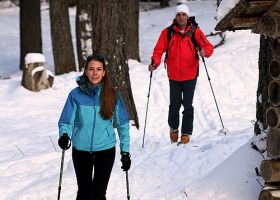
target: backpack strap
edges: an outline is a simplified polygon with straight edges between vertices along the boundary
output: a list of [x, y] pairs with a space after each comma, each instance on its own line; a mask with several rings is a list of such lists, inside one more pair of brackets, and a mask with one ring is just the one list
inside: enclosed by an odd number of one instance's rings
[[200, 46], [198, 44], [197, 40], [195, 38], [195, 32], [197, 28], [198, 27], [194, 27], [193, 25], [194, 29], [193, 32], [192, 32], [190, 37], [192, 42], [194, 46], [194, 49], [196, 53], [196, 59], [200, 58], [199, 57], [198, 52], [200, 50]]
[[174, 24], [171, 24], [167, 29], [167, 42], [168, 42], [166, 51], [165, 55], [165, 59], [164, 60], [166, 61], [168, 57], [168, 53], [169, 45], [171, 39], [173, 35], [174, 34], [173, 29]]

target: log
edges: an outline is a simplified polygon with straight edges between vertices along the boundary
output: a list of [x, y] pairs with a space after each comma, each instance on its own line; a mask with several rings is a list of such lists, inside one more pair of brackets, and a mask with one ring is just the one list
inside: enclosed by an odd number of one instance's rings
[[45, 65], [45, 58], [42, 54], [36, 53], [28, 53], [25, 57], [25, 64], [26, 64], [23, 70], [22, 85], [23, 86], [27, 89], [33, 91], [39, 91], [43, 89], [46, 89], [52, 86], [54, 78], [54, 77], [51, 72], [47, 71]]
[[232, 26], [236, 29], [245, 28], [251, 28], [257, 23], [260, 18], [258, 17], [245, 17], [241, 18], [233, 18], [231, 21]]
[[270, 75], [273, 80], [280, 80], [280, 60], [276, 59], [273, 59], [270, 63], [269, 67], [269, 71]]
[[267, 13], [263, 15], [259, 21], [252, 30], [253, 33], [262, 34], [275, 37], [280, 36], [280, 13], [278, 12], [273, 12], [271, 13]]
[[262, 191], [259, 196], [259, 200], [280, 200], [280, 197], [278, 197], [280, 192], [280, 190], [262, 190]]
[[272, 80], [269, 84], [268, 88], [268, 92], [269, 100], [272, 104], [274, 106], [280, 106], [280, 80]]
[[261, 162], [260, 169], [261, 175], [263, 178], [265, 182], [279, 182], [280, 180], [280, 160], [264, 160]]
[[214, 29], [217, 31], [221, 31], [234, 30], [234, 29], [231, 25], [231, 19], [237, 17], [238, 17], [248, 9], [249, 5], [249, 3], [245, 0], [240, 0], [235, 6], [233, 9], [231, 9], [229, 13], [218, 23]]
[[271, 128], [280, 128], [280, 107], [269, 107], [266, 112], [266, 117], [267, 123], [270, 127]]
[[267, 134], [266, 142], [267, 148], [267, 157], [275, 159], [280, 158], [280, 129], [274, 129], [270, 128]]
[[267, 10], [272, 6], [274, 2], [272, 1], [274, 0], [265, 0], [267, 1], [261, 0], [263, 1], [260, 0], [256, 1], [250, 1], [249, 3], [249, 7], [247, 11], [246, 15], [258, 15], [265, 12]]
[[272, 47], [273, 53], [273, 55], [275, 59], [279, 59], [280, 61], [280, 37], [275, 37], [277, 38], [274, 38]]

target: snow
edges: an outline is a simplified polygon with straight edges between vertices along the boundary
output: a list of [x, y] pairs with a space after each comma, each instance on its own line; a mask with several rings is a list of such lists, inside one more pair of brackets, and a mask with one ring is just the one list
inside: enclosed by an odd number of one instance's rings
[[43, 71], [45, 69], [44, 66], [39, 66], [35, 68], [34, 68], [31, 73], [32, 77], [33, 76], [38, 72]]
[[219, 6], [217, 13], [217, 22], [218, 22], [230, 12], [230, 10], [234, 8], [234, 6], [241, 0], [222, 0]]
[[27, 65], [31, 63], [40, 62], [46, 62], [46, 60], [43, 54], [39, 53], [28, 53], [25, 57], [25, 64]]
[[[140, 200], [256, 200], [261, 190], [262, 178], [256, 176], [255, 169], [259, 167], [263, 158], [261, 154], [250, 147], [253, 137], [254, 126], [250, 121], [255, 120], [256, 110], [256, 93], [258, 78], [258, 61], [259, 35], [252, 34], [248, 31], [226, 32], [226, 43], [215, 50], [213, 56], [205, 60], [224, 125], [229, 131], [226, 136], [217, 133], [222, 127], [204, 67], [202, 61], [194, 99], [195, 115], [193, 135], [189, 144], [178, 146], [170, 144], [167, 121], [169, 98], [168, 78], [163, 64], [153, 73], [148, 114], [144, 149], [142, 145], [150, 73], [147, 69], [153, 49], [161, 30], [170, 25], [174, 16], [175, 5], [168, 8], [140, 12], [140, 53], [141, 63], [134, 60], [129, 60], [129, 69], [131, 84], [140, 124], [139, 131], [132, 125], [131, 130], [131, 145], [132, 165], [129, 171], [129, 184], [131, 200]], [[57, 193], [61, 156], [61, 151], [57, 144], [58, 134], [57, 122], [69, 91], [76, 87], [75, 78], [82, 73], [73, 72], [55, 77], [53, 87], [36, 93], [24, 89], [21, 85], [21, 79], [22, 73], [18, 70], [19, 62], [19, 9], [14, 7], [7, 9], [2, 9], [0, 13], [0, 26], [2, 30], [0, 34], [0, 136], [0, 200], [48, 200], [57, 198]], [[210, 33], [215, 28], [216, 5], [214, 0], [188, 1], [189, 8], [206, 34]], [[107, 200], [113, 200], [126, 199], [126, 185], [125, 174], [121, 169], [119, 149], [118, 147], [115, 162], [107, 192]], [[61, 196], [61, 200], [75, 199], [77, 185], [71, 155], [71, 150], [67, 150], [65, 157]], [[49, 27], [49, 12], [45, 8], [42, 12], [43, 53], [46, 58], [49, 70], [54, 71]], [[70, 9], [73, 38], [74, 36], [75, 9]]]

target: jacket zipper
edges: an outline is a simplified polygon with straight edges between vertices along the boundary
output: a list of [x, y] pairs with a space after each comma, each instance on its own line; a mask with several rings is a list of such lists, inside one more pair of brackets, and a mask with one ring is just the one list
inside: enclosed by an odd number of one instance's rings
[[92, 131], [91, 144], [91, 152], [93, 152], [93, 143], [94, 133], [96, 132], [94, 132], [96, 120], [96, 99], [97, 95], [96, 93], [93, 97], [94, 105], [93, 107], [94, 111], [94, 116], [93, 127]]

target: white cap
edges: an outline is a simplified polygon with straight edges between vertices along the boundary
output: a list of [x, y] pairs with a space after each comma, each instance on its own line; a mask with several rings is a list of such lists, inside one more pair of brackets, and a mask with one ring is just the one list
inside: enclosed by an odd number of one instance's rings
[[179, 4], [181, 5], [176, 6], [176, 14], [180, 12], [186, 13], [189, 17], [190, 15], [190, 14], [188, 6], [184, 4]]

